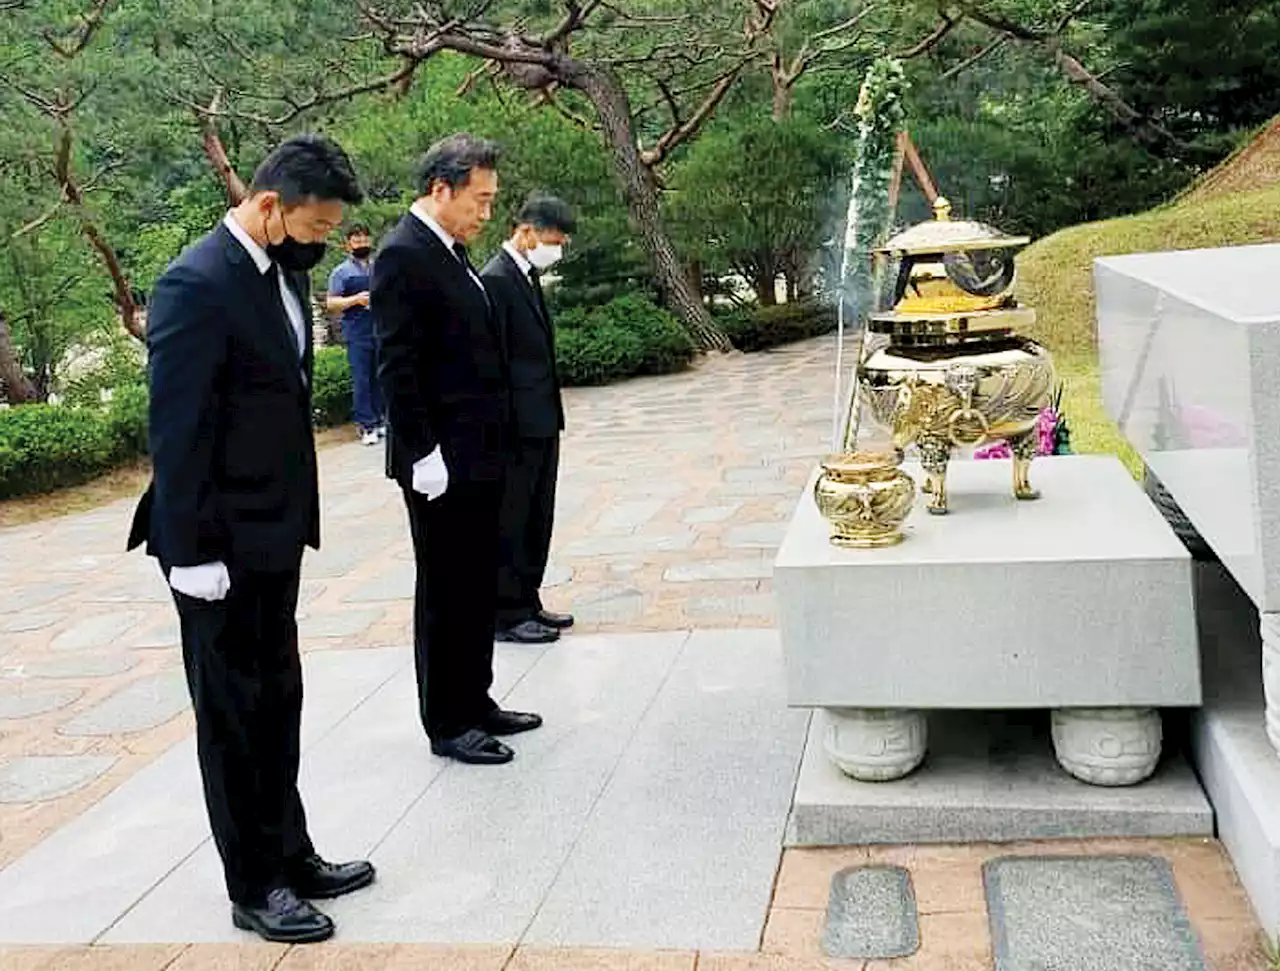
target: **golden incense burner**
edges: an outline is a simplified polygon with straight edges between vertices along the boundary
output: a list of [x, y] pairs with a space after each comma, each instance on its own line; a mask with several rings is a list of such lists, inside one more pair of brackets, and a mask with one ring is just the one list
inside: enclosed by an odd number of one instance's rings
[[[1056, 375], [1048, 350], [1016, 333], [1016, 328], [1034, 322], [1035, 312], [1018, 304], [1012, 294], [1015, 275], [1013, 254], [1029, 242], [1028, 237], [1012, 237], [982, 223], [950, 220], [950, 204], [940, 197], [935, 205], [936, 220], [913, 226], [889, 240], [877, 253], [900, 261], [893, 309], [869, 315], [868, 336], [881, 344], [859, 364], [853, 409], [861, 398], [876, 421], [891, 432], [893, 447], [900, 451], [915, 443], [927, 478], [922, 490], [929, 494], [928, 511], [937, 514], [947, 513], [946, 470], [952, 447], [972, 447], [999, 440], [1008, 441], [1014, 456], [1013, 493], [1019, 499], [1035, 499], [1039, 495], [1029, 482], [1029, 467], [1036, 453], [1038, 415], [1051, 404]], [[856, 416], [851, 413], [849, 429], [856, 430]]]
[[838, 546], [853, 548], [876, 548], [894, 545], [902, 540], [901, 527], [913, 504], [916, 492], [915, 481], [899, 468], [900, 456], [894, 452], [860, 452], [830, 455], [821, 462], [823, 471], [815, 483], [814, 496], [819, 510], [832, 526], [831, 542]]

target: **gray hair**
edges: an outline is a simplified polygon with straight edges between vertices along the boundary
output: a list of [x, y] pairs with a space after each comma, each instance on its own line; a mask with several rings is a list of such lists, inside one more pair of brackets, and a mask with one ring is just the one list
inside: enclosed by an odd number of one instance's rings
[[452, 189], [467, 185], [472, 172], [477, 169], [496, 170], [501, 151], [497, 143], [460, 131], [437, 142], [430, 147], [419, 164], [418, 189], [421, 195], [428, 195], [436, 182], [442, 182]]

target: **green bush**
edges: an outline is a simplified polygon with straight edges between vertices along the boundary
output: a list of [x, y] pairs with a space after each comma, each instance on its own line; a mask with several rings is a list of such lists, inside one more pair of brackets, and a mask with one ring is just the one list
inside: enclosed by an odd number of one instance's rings
[[345, 349], [341, 347], [323, 347], [315, 352], [312, 398], [314, 419], [317, 426], [324, 427], [340, 425], [351, 421], [353, 409], [351, 376]]
[[828, 333], [837, 326], [836, 308], [803, 301], [767, 307], [755, 307], [730, 312], [718, 318], [717, 322], [736, 349], [746, 352], [758, 351]]
[[106, 413], [106, 418], [112, 435], [116, 442], [119, 455], [124, 459], [148, 453], [148, 413], [149, 397], [147, 387], [141, 383], [115, 388]]
[[0, 412], [0, 499], [48, 491], [85, 482], [114, 468], [125, 455], [108, 410], [43, 404], [20, 405]]
[[694, 354], [694, 346], [677, 319], [640, 294], [625, 294], [596, 309], [574, 308], [557, 315], [557, 368], [564, 385], [598, 385], [638, 375], [671, 373], [685, 368]]

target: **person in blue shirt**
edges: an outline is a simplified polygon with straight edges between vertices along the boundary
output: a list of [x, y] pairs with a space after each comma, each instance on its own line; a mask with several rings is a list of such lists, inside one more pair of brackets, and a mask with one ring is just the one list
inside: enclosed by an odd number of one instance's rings
[[377, 377], [377, 348], [369, 303], [370, 259], [372, 248], [371, 234], [367, 226], [357, 224], [348, 230], [346, 238], [347, 259], [334, 269], [330, 277], [326, 307], [331, 313], [339, 313], [343, 337], [346, 344], [352, 379], [354, 416], [365, 445], [376, 445], [385, 435], [385, 410]]

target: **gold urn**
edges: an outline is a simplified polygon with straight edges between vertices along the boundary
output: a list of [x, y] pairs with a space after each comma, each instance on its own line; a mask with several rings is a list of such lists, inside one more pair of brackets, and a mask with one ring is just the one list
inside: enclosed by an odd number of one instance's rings
[[952, 447], [975, 447], [1003, 439], [1013, 452], [1013, 493], [1019, 500], [1039, 497], [1028, 478], [1038, 441], [1037, 424], [1041, 411], [1052, 404], [1055, 374], [1050, 352], [1034, 341], [1018, 336], [1015, 329], [1035, 321], [1035, 310], [1019, 305], [1013, 294], [1015, 252], [1029, 243], [1028, 237], [1013, 237], [978, 222], [950, 220], [950, 205], [941, 197], [935, 205], [936, 219], [910, 228], [890, 239], [877, 253], [899, 262], [892, 309], [868, 316], [868, 351], [858, 367], [858, 395], [876, 422], [890, 431], [893, 447], [900, 452], [915, 443], [925, 472], [929, 513], [947, 512], [946, 471]]
[[818, 509], [832, 526], [831, 542], [837, 546], [864, 549], [890, 546], [902, 541], [901, 527], [912, 507], [916, 492], [915, 481], [899, 468], [900, 456], [893, 452], [857, 452], [830, 455], [821, 462], [822, 472], [815, 483], [814, 496]]

